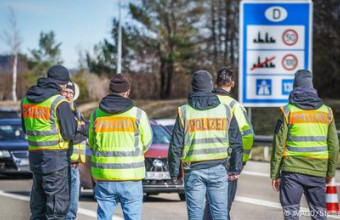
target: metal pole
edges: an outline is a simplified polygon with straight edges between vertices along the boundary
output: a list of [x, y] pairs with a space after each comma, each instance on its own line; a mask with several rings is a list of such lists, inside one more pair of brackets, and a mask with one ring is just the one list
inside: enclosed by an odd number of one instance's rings
[[122, 48], [122, 29], [121, 25], [122, 21], [121, 14], [121, 0], [119, 0], [119, 18], [118, 35], [118, 46], [117, 63], [117, 74], [120, 74], [121, 72], [121, 64]]
[[249, 106], [248, 111], [248, 117], [250, 124], [252, 120], [251, 121], [252, 111], [252, 110]]

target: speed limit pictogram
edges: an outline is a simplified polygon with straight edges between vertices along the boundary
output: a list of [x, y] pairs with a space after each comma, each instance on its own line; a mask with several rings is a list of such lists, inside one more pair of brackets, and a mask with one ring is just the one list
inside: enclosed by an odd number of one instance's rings
[[283, 43], [289, 46], [291, 46], [297, 43], [298, 39], [298, 35], [297, 31], [296, 31], [292, 29], [288, 29], [284, 31], [282, 35], [282, 39]]
[[283, 68], [287, 70], [287, 71], [291, 71], [295, 69], [296, 68], [298, 64], [298, 60], [296, 56], [292, 54], [289, 54], [285, 55], [282, 59], [282, 64]]

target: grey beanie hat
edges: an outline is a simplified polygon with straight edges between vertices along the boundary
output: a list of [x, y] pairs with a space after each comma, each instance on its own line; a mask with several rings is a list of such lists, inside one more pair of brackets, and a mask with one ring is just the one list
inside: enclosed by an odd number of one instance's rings
[[294, 88], [298, 87], [309, 88], [313, 88], [312, 75], [313, 74], [309, 71], [305, 69], [301, 69], [303, 70], [298, 70], [295, 74], [294, 82], [293, 86]]
[[204, 70], [197, 70], [193, 75], [191, 83], [193, 92], [210, 92], [213, 90], [213, 86], [212, 77], [211, 75], [208, 71]]

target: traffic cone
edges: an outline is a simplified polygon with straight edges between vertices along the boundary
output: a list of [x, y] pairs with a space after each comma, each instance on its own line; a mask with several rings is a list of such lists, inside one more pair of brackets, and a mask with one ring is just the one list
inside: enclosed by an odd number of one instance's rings
[[335, 184], [335, 178], [333, 177], [329, 183], [329, 184], [326, 185], [326, 203], [327, 213], [330, 214], [338, 214], [339, 212], [339, 205], [338, 201], [337, 190]]

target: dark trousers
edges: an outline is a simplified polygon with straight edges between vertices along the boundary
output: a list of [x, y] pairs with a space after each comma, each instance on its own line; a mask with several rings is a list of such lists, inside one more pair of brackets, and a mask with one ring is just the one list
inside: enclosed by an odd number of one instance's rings
[[33, 184], [31, 194], [30, 204], [31, 214], [31, 220], [40, 220], [44, 219], [48, 220], [57, 219], [59, 220], [66, 219], [67, 211], [68, 213], [70, 194], [69, 188], [70, 182], [70, 173], [69, 166], [59, 171], [49, 174], [41, 174], [33, 173]]
[[305, 213], [299, 213], [300, 205], [302, 194], [304, 194], [308, 203], [311, 214], [311, 219], [316, 220], [322, 220], [326, 219], [326, 205], [325, 182], [325, 178], [293, 173], [283, 173], [281, 178], [280, 195], [280, 201], [283, 208], [284, 216], [285, 220], [298, 220], [300, 215], [301, 216], [305, 215]]
[[[232, 181], [228, 180], [228, 213], [229, 219], [231, 219], [230, 214], [231, 207], [233, 202], [235, 199], [237, 188], [237, 180]], [[208, 197], [206, 197], [206, 202], [204, 212], [203, 220], [213, 220], [213, 219], [210, 212]]]

